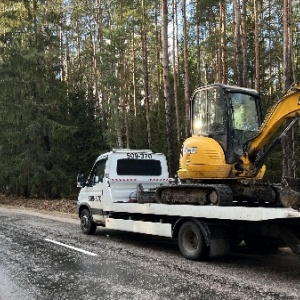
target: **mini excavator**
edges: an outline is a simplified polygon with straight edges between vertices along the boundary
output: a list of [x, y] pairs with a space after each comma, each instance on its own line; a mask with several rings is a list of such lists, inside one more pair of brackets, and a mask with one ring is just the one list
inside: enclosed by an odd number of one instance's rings
[[[262, 179], [266, 170], [265, 162], [277, 145], [281, 143], [282, 138], [298, 119], [300, 115], [300, 83], [293, 84], [284, 95], [268, 112], [264, 119], [260, 96], [258, 92], [254, 90], [234, 86], [230, 86], [216, 83], [208, 86], [197, 88], [191, 98], [191, 136], [184, 141], [181, 152], [179, 169], [177, 173], [180, 184], [159, 187], [156, 191], [157, 202], [168, 204], [221, 205], [226, 206], [236, 205], [257, 206], [286, 207], [300, 208], [300, 180], [293, 178], [284, 178], [281, 184], [263, 183]], [[278, 138], [273, 139], [287, 119], [291, 121]]]

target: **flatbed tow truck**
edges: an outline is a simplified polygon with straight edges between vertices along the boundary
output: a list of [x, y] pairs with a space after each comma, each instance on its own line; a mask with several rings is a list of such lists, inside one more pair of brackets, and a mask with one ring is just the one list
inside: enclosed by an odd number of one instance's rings
[[[93, 234], [98, 225], [110, 229], [147, 234], [178, 239], [179, 249], [185, 258], [193, 260], [202, 260], [208, 257], [219, 257], [228, 254], [232, 248], [244, 240], [247, 245], [255, 250], [272, 251], [283, 245], [289, 247], [296, 255], [300, 257], [300, 211], [295, 208], [259, 206], [252, 207], [242, 206], [237, 202], [229, 206], [215, 205], [211, 203], [207, 205], [175, 204], [165, 204], [159, 203], [159, 196], [156, 191], [161, 187], [169, 187], [181, 185], [169, 178], [166, 159], [164, 155], [147, 150], [117, 149], [99, 156], [86, 179], [82, 174], [78, 176], [77, 183], [81, 188], [78, 198], [78, 214], [80, 218], [82, 231], [86, 234]], [[190, 189], [184, 189], [187, 197]]]

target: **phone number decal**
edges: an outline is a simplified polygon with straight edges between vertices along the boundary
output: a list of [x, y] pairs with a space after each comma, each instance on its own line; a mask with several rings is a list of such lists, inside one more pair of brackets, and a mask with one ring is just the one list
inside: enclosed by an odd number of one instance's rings
[[150, 159], [152, 158], [152, 154], [142, 153], [127, 153], [127, 158], [132, 159]]

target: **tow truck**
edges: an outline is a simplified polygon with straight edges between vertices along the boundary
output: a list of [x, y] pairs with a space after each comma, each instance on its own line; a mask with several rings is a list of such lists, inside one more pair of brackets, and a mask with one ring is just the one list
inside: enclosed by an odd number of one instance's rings
[[[258, 206], [254, 207], [242, 206], [237, 202], [231, 206], [224, 206], [211, 204], [166, 204], [160, 203], [158, 191], [160, 187], [169, 187], [183, 185], [169, 178], [167, 162], [165, 155], [147, 150], [116, 149], [98, 156], [87, 178], [81, 174], [77, 177], [77, 183], [80, 188], [77, 206], [81, 229], [84, 234], [94, 234], [98, 226], [110, 229], [153, 235], [177, 239], [180, 251], [185, 258], [195, 260], [224, 256], [243, 240], [250, 247], [257, 250], [272, 251], [283, 245], [290, 247], [298, 257], [300, 253], [300, 211], [290, 207], [268, 207]], [[190, 190], [183, 188], [181, 192], [183, 197], [189, 197]]]

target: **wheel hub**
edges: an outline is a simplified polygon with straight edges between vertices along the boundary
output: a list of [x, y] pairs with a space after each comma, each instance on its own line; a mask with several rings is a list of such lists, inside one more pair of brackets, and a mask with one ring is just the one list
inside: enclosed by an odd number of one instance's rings
[[81, 225], [85, 228], [87, 228], [89, 223], [88, 217], [86, 216], [82, 216], [81, 221]]
[[198, 241], [196, 234], [192, 231], [188, 231], [190, 232], [187, 232], [185, 242], [187, 249], [188, 247], [190, 251], [193, 251], [197, 249]]

